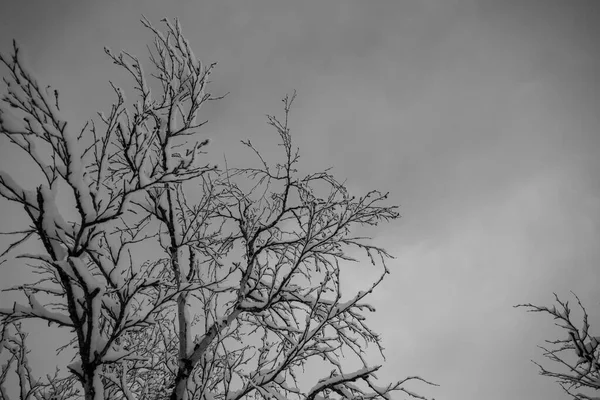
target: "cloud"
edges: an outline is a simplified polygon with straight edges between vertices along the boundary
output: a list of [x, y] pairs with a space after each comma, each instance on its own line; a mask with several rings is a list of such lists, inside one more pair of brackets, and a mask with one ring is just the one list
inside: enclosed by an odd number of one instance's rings
[[[242, 153], [237, 141], [250, 137], [260, 148], [272, 149], [275, 136], [265, 125], [264, 113], [280, 113], [279, 98], [296, 87], [300, 93], [291, 120], [294, 139], [303, 151], [303, 169], [333, 168], [357, 195], [373, 187], [391, 191], [391, 201], [401, 204], [402, 219], [379, 229], [375, 240], [396, 255], [391, 276], [372, 298], [379, 311], [369, 317], [385, 337], [388, 352], [387, 377], [417, 373], [444, 385], [430, 394], [448, 399], [562, 398], [562, 393], [550, 380], [540, 378], [528, 358], [542, 359], [534, 346], [554, 334], [552, 323], [511, 308], [516, 302], [551, 303], [553, 292], [577, 291], [586, 304], [597, 305], [596, 287], [600, 210], [598, 110], [598, 1], [443, 1], [338, 2], [220, 1], [171, 6], [158, 1], [92, 5], [38, 2], [36, 8], [13, 5], [0, 24], [0, 38], [20, 37], [37, 71], [64, 94], [66, 115], [75, 125], [112, 102], [108, 80], [124, 79], [102, 54], [102, 45], [131, 50], [142, 55], [149, 36], [137, 22], [142, 12], [157, 22], [162, 16], [181, 16], [183, 27], [199, 57], [206, 62], [219, 61], [214, 77], [214, 94], [232, 93], [229, 97], [205, 109], [215, 152], [221, 160], [223, 150], [233, 158]], [[349, 282], [363, 283], [372, 272], [359, 266], [350, 268]], [[5, 145], [0, 150], [2, 168], [16, 160]], [[10, 43], [7, 38], [1, 44], [4, 51]]]
[[372, 318], [383, 331], [387, 352], [395, 355], [388, 370], [420, 371], [443, 385], [445, 397], [449, 399], [485, 397], [503, 399], [509, 391], [519, 398], [532, 388], [525, 382], [512, 389], [505, 386], [505, 382], [522, 382], [524, 376], [534, 377], [535, 369], [527, 362], [531, 357], [541, 362], [541, 354], [535, 351], [535, 345], [561, 334], [560, 330], [548, 330], [552, 319], [533, 316], [511, 307], [519, 303], [547, 304], [553, 301], [552, 291], [567, 296], [570, 289], [582, 295], [585, 303], [592, 307], [600, 300], [594, 286], [595, 266], [592, 260], [600, 256], [596, 246], [599, 225], [591, 222], [600, 219], [600, 208], [577, 178], [576, 171], [551, 171], [517, 185], [493, 202], [463, 214], [452, 223], [452, 230], [440, 235], [432, 233], [432, 240], [424, 239], [421, 243], [404, 245], [394, 237], [378, 238], [399, 257], [392, 267], [393, 274], [384, 285], [377, 301], [378, 311]]

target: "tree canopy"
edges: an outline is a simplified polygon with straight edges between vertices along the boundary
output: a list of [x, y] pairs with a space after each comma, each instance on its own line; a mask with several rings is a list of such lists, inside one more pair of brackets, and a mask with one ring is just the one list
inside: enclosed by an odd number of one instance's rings
[[[328, 171], [301, 173], [297, 167], [301, 154], [293, 144], [288, 121], [295, 93], [283, 98], [283, 117], [268, 116], [268, 123], [277, 134], [282, 159], [268, 160], [249, 140], [241, 142], [256, 156], [256, 166], [208, 165], [202, 155], [211, 148], [201, 129], [206, 122], [197, 118], [203, 104], [220, 98], [209, 93], [209, 78], [215, 64], [205, 65], [196, 58], [177, 21], [163, 20], [166, 28], [159, 30], [144, 18], [141, 22], [155, 37], [150, 52], [150, 73], [144, 71], [141, 60], [129, 53], [105, 50], [109, 58], [133, 79], [135, 100], [128, 102], [122, 89], [111, 83], [116, 99], [107, 112], [102, 112], [78, 129], [62, 117], [58, 91], [37, 81], [24, 63], [15, 42], [12, 53], [0, 57], [7, 72], [4, 81], [7, 88], [0, 107], [0, 133], [28, 157], [28, 163], [40, 172], [40, 181], [30, 190], [16, 177], [0, 171], [0, 196], [23, 207], [23, 229], [13, 233], [17, 239], [3, 252], [4, 268], [14, 268], [15, 258], [27, 260], [35, 274], [28, 283], [10, 289], [22, 294], [27, 302], [0, 309], [2, 371], [0, 375], [0, 398], [29, 399], [220, 399], [391, 399], [395, 390], [416, 398], [425, 399], [405, 387], [408, 381], [430, 382], [414, 375], [386, 385], [376, 381], [376, 373], [382, 366], [369, 364], [364, 354], [370, 347], [384, 354], [380, 336], [370, 328], [364, 314], [375, 310], [366, 300], [389, 273], [386, 262], [391, 255], [356, 233], [359, 226], [372, 226], [398, 218], [397, 207], [387, 204], [387, 194], [375, 190], [355, 196]], [[71, 337], [70, 346], [77, 354], [73, 362], [41, 380], [33, 369], [21, 320], [36, 319], [58, 326]], [[340, 277], [345, 263], [366, 261], [380, 271], [377, 279], [363, 288], [342, 288]], [[306, 385], [301, 377], [308, 368], [325, 372], [321, 379]], [[6, 384], [14, 372], [18, 380], [18, 393], [11, 393]], [[38, 252], [19, 252], [22, 244], [36, 242]], [[348, 357], [361, 363], [357, 370], [345, 367]]]

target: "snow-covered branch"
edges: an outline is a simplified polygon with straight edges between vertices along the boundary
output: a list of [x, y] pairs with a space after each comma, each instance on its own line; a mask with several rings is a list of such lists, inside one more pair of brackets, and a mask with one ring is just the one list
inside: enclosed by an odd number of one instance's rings
[[[0, 196], [23, 207], [28, 219], [1, 257], [9, 257], [32, 239], [41, 241], [41, 248], [16, 256], [30, 262], [38, 279], [11, 289], [26, 296], [28, 303], [0, 309], [1, 323], [21, 331], [17, 321], [34, 318], [58, 325], [69, 336], [78, 356], [60, 371], [69, 377], [48, 379], [47, 392], [72, 394], [64, 383], [77, 382], [87, 400], [230, 399], [313, 399], [327, 397], [389, 399], [391, 391], [402, 391], [413, 397], [423, 398], [403, 387], [405, 382], [422, 379], [414, 376], [390, 385], [376, 385], [374, 373], [381, 367], [368, 365], [365, 354], [371, 347], [383, 355], [382, 339], [367, 323], [366, 314], [375, 310], [367, 298], [388, 275], [388, 252], [355, 233], [362, 228], [397, 219], [397, 207], [387, 204], [387, 194], [375, 190], [355, 197], [328, 171], [299, 173], [300, 149], [294, 148], [288, 120], [295, 94], [284, 99], [284, 119], [268, 116], [268, 124], [275, 129], [283, 156], [277, 163], [267, 158], [249, 141], [242, 142], [258, 157], [258, 165], [219, 169], [201, 161], [210, 140], [194, 137], [206, 122], [196, 119], [203, 103], [217, 98], [208, 93], [208, 79], [215, 65], [204, 65], [196, 58], [177, 21], [163, 20], [165, 28], [161, 31], [144, 18], [141, 23], [155, 36], [148, 64], [127, 51], [104, 50], [112, 62], [133, 78], [135, 101], [128, 101], [123, 90], [111, 83], [116, 99], [109, 109], [77, 130], [61, 115], [58, 91], [40, 86], [21, 58], [16, 43], [10, 56], [0, 57], [8, 72], [5, 95], [0, 108], [0, 133], [42, 173], [32, 189], [0, 170]], [[2, 346], [11, 354], [0, 378], [2, 384], [10, 368], [16, 369], [23, 390], [46, 394], [28, 371], [23, 334], [3, 338]], [[360, 289], [342, 287], [343, 264], [363, 261], [373, 266], [374, 280]], [[332, 372], [307, 391], [297, 378], [310, 363]], [[342, 365], [348, 356], [363, 364], [361, 369], [348, 374]]]
[[553, 347], [539, 346], [544, 352], [544, 356], [561, 367], [563, 371], [550, 371], [537, 362], [533, 361], [540, 369], [540, 375], [554, 378], [569, 395], [576, 399], [591, 399], [587, 395], [580, 393], [574, 393], [574, 391], [582, 388], [596, 391], [600, 390], [600, 336], [593, 336], [590, 331], [590, 326], [587, 313], [578, 296], [573, 293], [579, 307], [583, 314], [583, 321], [580, 329], [571, 318], [571, 309], [568, 302], [562, 302], [558, 296], [554, 294], [558, 307], [554, 305], [550, 307], [530, 304], [521, 304], [514, 307], [526, 307], [528, 312], [548, 313], [556, 320], [555, 325], [563, 329], [566, 338], [553, 340], [546, 340], [546, 343]]
[[[127, 52], [116, 55], [107, 49], [110, 58], [133, 77], [141, 101], [128, 105], [123, 90], [113, 85], [116, 99], [108, 114], [99, 113], [99, 122], [89, 121], [78, 132], [62, 117], [58, 91], [49, 87], [43, 88], [26, 66], [16, 41], [10, 55], [0, 55], [0, 61], [9, 72], [4, 79], [7, 89], [0, 105], [0, 133], [42, 173], [43, 181], [36, 183], [36, 189], [30, 191], [7, 173], [0, 171], [0, 196], [22, 206], [30, 220], [30, 229], [3, 252], [2, 257], [8, 256], [33, 237], [41, 240], [45, 254], [27, 254], [41, 278], [37, 281], [12, 289], [24, 292], [30, 304], [1, 309], [0, 314], [6, 323], [35, 318], [67, 328], [74, 333], [80, 359], [69, 368], [81, 382], [87, 399], [103, 399], [102, 370], [110, 365], [144, 361], [135, 354], [117, 345], [121, 337], [133, 331], [147, 329], [156, 323], [155, 318], [183, 292], [212, 284], [176, 284], [165, 260], [141, 261], [132, 257], [136, 246], [156, 240], [160, 234], [149, 223], [147, 196], [152, 189], [166, 190], [215, 170], [199, 161], [208, 143], [208, 139], [188, 140], [203, 124], [195, 121], [202, 103], [214, 99], [207, 91], [208, 77], [215, 65], [205, 67], [197, 61], [182, 33], [178, 22], [174, 25], [165, 20], [167, 28], [166, 37], [144, 18], [142, 22], [155, 36], [155, 53], [150, 54], [155, 73], [146, 74], [139, 59]], [[187, 229], [189, 240], [194, 240], [206, 220], [201, 217], [194, 226]], [[39, 294], [56, 296], [59, 301], [44, 304], [37, 299]], [[151, 78], [164, 90], [161, 96], [153, 97]], [[65, 196], [73, 202], [65, 205], [57, 202]], [[142, 216], [134, 208], [140, 209], [147, 214]]]
[[48, 374], [42, 378], [35, 378], [32, 371], [28, 356], [30, 349], [28, 349], [26, 341], [27, 335], [23, 330], [19, 323], [11, 323], [7, 324], [3, 323], [1, 326], [0, 341], [0, 357], [7, 352], [7, 358], [0, 373], [0, 400], [8, 400], [12, 398], [9, 393], [6, 384], [12, 366], [14, 363], [14, 371], [18, 380], [18, 398], [21, 400], [33, 399], [40, 400], [66, 400], [75, 399], [80, 397], [80, 390], [74, 377], [69, 377], [59, 376], [58, 368], [53, 375]]

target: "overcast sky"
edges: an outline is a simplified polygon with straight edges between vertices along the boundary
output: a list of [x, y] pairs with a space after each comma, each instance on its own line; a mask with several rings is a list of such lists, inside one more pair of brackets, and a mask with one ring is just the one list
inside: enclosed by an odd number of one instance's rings
[[[0, 51], [7, 52], [13, 36], [21, 43], [42, 83], [60, 89], [66, 116], [78, 127], [97, 110], [108, 110], [113, 100], [108, 80], [123, 81], [124, 73], [111, 63], [102, 48], [126, 49], [142, 57], [152, 36], [138, 23], [142, 13], [157, 25], [161, 17], [178, 17], [196, 55], [205, 63], [218, 62], [213, 78], [213, 94], [231, 93], [205, 110], [214, 154], [238, 154], [240, 138], [266, 146], [276, 138], [263, 115], [280, 112], [280, 98], [295, 88], [299, 95], [291, 118], [292, 136], [303, 152], [303, 166], [314, 169], [328, 167], [357, 194], [376, 188], [391, 192], [392, 201], [401, 205], [402, 220], [382, 227], [374, 239], [397, 257], [391, 264], [392, 274], [372, 299], [377, 311], [370, 320], [383, 336], [388, 355], [383, 381], [418, 374], [441, 385], [438, 389], [412, 385], [414, 390], [441, 400], [560, 400], [568, 398], [551, 379], [540, 377], [530, 359], [543, 360], [536, 345], [562, 334], [549, 318], [511, 307], [518, 303], [551, 304], [554, 292], [567, 299], [573, 289], [589, 307], [591, 320], [600, 332], [598, 274], [600, 227], [600, 133], [600, 1], [568, 0], [281, 1], [193, 1], [167, 2], [155, 1], [4, 1], [0, 15]], [[19, 173], [20, 156], [2, 141], [0, 168]], [[366, 266], [348, 269], [349, 280], [358, 284], [373, 274]], [[18, 227], [12, 207], [0, 202], [3, 226]], [[5, 264], [0, 267], [0, 277], [19, 274]]]

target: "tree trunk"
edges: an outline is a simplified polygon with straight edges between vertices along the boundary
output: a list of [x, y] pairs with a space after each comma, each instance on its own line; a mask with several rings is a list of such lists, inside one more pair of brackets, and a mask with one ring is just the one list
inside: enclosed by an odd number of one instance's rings
[[179, 365], [177, 376], [176, 376], [174, 385], [175, 385], [170, 397], [170, 400], [187, 400], [187, 383], [193, 369], [192, 363], [188, 360], [180, 360]]
[[95, 385], [95, 379], [101, 379], [95, 375], [97, 375], [96, 366], [89, 366], [84, 368], [83, 387], [85, 396], [85, 400], [104, 400], [104, 394], [101, 385]]

